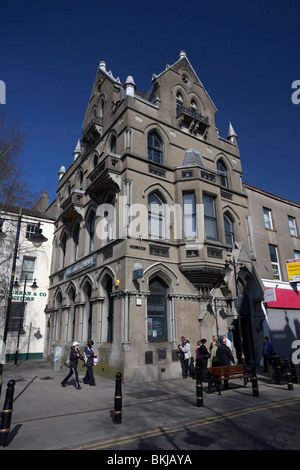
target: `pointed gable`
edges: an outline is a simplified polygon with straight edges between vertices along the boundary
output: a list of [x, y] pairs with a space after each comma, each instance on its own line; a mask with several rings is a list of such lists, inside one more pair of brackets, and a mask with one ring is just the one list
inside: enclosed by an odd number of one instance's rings
[[209, 100], [215, 112], [217, 112], [217, 109], [204, 86], [196, 73], [189, 60], [185, 52], [181, 50], [178, 60], [174, 64], [166, 66], [165, 70], [158, 75], [154, 74], [152, 79], [154, 83], [159, 77], [161, 77], [170, 70], [172, 70], [177, 73], [182, 75], [182, 79], [184, 80], [184, 71], [188, 72], [194, 83], [198, 85], [202, 88]]

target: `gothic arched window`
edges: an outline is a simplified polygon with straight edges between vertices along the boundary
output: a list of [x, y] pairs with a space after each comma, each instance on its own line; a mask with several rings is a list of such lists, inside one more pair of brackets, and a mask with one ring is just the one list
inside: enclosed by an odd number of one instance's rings
[[165, 238], [166, 234], [165, 219], [165, 205], [162, 199], [155, 193], [151, 193], [148, 198], [148, 230], [149, 238], [154, 239], [161, 239]]
[[150, 293], [149, 297], [147, 299], [147, 333], [148, 341], [167, 341], [167, 316], [166, 299], [167, 291], [166, 287], [159, 278], [155, 278], [150, 281], [149, 287]]
[[153, 162], [156, 163], [163, 164], [163, 144], [160, 138], [157, 134], [156, 132], [150, 132], [148, 135], [148, 159]]

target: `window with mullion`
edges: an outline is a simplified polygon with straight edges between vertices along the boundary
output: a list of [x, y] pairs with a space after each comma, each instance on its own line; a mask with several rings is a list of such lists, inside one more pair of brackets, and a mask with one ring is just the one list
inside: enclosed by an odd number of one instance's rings
[[270, 229], [272, 230], [273, 228], [272, 217], [271, 210], [266, 208], [263, 208], [264, 220], [265, 228]]
[[155, 132], [152, 132], [148, 134], [148, 159], [153, 162], [162, 164], [163, 162], [163, 146], [161, 141]]
[[227, 168], [223, 162], [221, 161], [220, 160], [217, 164], [217, 168], [219, 176], [220, 185], [223, 187], [228, 188], [228, 181]]
[[272, 271], [273, 279], [280, 280], [281, 278], [279, 262], [278, 255], [278, 251], [276, 246], [270, 244], [269, 246], [269, 250], [272, 268]]
[[218, 240], [217, 218], [216, 215], [215, 200], [214, 198], [206, 195], [203, 196], [204, 212], [204, 218], [206, 238], [209, 240]]
[[187, 193], [183, 194], [183, 201], [184, 223], [184, 231], [185, 239], [192, 239], [197, 236], [196, 213], [195, 193], [191, 192], [192, 193]]
[[79, 242], [79, 238], [80, 226], [81, 225], [77, 224], [74, 229], [73, 232], [74, 251], [74, 260], [75, 262], [78, 258]]
[[155, 194], [153, 193], [148, 196], [148, 226], [149, 238], [154, 239], [164, 239], [166, 235], [165, 224], [165, 209], [163, 201]]
[[25, 280], [26, 275], [27, 277], [27, 281], [32, 280], [33, 280], [34, 276], [35, 262], [35, 258], [33, 257], [24, 256], [23, 259], [21, 275], [21, 282], [24, 282]]
[[290, 235], [295, 236], [297, 236], [296, 221], [294, 217], [288, 216], [289, 227], [290, 231]]
[[234, 236], [234, 224], [230, 217], [228, 215], [224, 214], [224, 220], [225, 236], [226, 244], [228, 248], [232, 249], [234, 244], [235, 237]]
[[95, 228], [95, 214], [93, 213], [91, 213], [88, 219], [88, 223], [89, 241], [89, 252], [91, 252], [94, 250], [94, 246]]

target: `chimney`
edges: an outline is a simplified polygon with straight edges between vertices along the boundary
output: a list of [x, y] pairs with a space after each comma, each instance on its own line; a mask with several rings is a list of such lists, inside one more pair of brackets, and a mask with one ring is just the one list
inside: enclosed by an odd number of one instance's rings
[[132, 76], [128, 76], [125, 83], [125, 91], [127, 96], [131, 96], [134, 97], [134, 94], [136, 86], [134, 80]]
[[49, 196], [45, 190], [42, 194], [41, 198], [39, 200], [32, 208], [40, 212], [45, 212], [49, 206]]

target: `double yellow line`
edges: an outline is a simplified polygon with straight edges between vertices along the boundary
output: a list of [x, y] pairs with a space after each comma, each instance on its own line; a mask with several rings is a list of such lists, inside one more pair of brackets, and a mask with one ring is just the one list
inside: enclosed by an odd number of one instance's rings
[[264, 410], [286, 406], [298, 403], [300, 402], [300, 397], [291, 400], [287, 400], [276, 402], [277, 403], [262, 404], [258, 406], [242, 409], [215, 416], [202, 419], [198, 418], [197, 420], [187, 421], [173, 426], [163, 427], [139, 433], [105, 441], [87, 445], [77, 448], [72, 449], [74, 450], [100, 450], [109, 449], [112, 447], [121, 445], [131, 443], [140, 439], [147, 439], [173, 433], [177, 433], [184, 430], [207, 425], [229, 419], [233, 419], [245, 415], [258, 412]]

